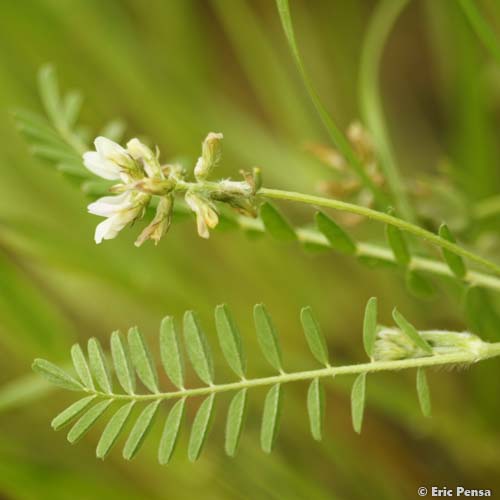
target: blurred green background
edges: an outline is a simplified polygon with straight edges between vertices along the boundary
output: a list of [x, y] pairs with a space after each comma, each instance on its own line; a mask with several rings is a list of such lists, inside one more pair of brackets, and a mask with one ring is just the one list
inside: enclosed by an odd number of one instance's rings
[[[155, 341], [161, 317], [194, 309], [200, 312], [215, 353], [218, 381], [231, 378], [217, 347], [211, 312], [217, 303], [228, 302], [240, 324], [249, 359], [249, 376], [271, 374], [258, 349], [251, 321], [251, 306], [261, 301], [267, 304], [280, 330], [288, 369], [315, 368], [298, 323], [300, 306], [312, 304], [326, 334], [335, 364], [362, 361], [361, 324], [364, 304], [371, 295], [379, 296], [382, 321], [389, 322], [391, 308], [396, 305], [420, 328], [467, 328], [459, 290], [443, 280], [435, 282], [436, 294], [431, 302], [410, 297], [397, 271], [369, 269], [353, 259], [332, 253], [307, 254], [298, 246], [278, 244], [268, 237], [253, 240], [238, 232], [217, 232], [206, 242], [197, 236], [193, 222], [175, 224], [160, 245], [132, 246], [138, 229], [126, 230], [116, 240], [95, 246], [92, 233], [99, 219], [85, 212], [88, 201], [74, 184], [30, 155], [28, 147], [16, 130], [11, 112], [18, 107], [40, 110], [36, 89], [36, 71], [46, 61], [55, 64], [63, 89], [80, 88], [85, 96], [82, 120], [96, 132], [112, 117], [127, 121], [126, 137], [146, 136], [159, 145], [163, 158], [182, 158], [187, 167], [194, 165], [203, 137], [211, 130], [225, 133], [221, 175], [236, 175], [238, 169], [261, 165], [266, 186], [315, 192], [318, 182], [331, 180], [332, 172], [306, 151], [307, 142], [329, 143], [290, 58], [274, 3], [269, 0], [27, 0], [0, 4], [0, 367], [0, 497], [8, 499], [268, 499], [394, 499], [415, 497], [418, 486], [466, 486], [500, 491], [499, 364], [495, 359], [465, 372], [436, 371], [429, 374], [434, 403], [432, 420], [420, 416], [412, 372], [372, 376], [368, 382], [368, 404], [362, 436], [351, 431], [348, 377], [328, 382], [325, 438], [320, 444], [311, 440], [305, 405], [306, 385], [298, 383], [286, 388], [284, 414], [276, 448], [269, 457], [259, 450], [259, 427], [264, 391], [254, 390], [238, 457], [228, 460], [223, 451], [224, 416], [229, 396], [220, 397], [215, 423], [200, 460], [192, 466], [186, 458], [187, 424], [184, 428], [173, 463], [164, 469], [156, 464], [156, 447], [162, 427], [159, 419], [134, 462], [124, 462], [117, 446], [103, 464], [93, 457], [101, 426], [97, 426], [74, 448], [50, 429], [50, 419], [73, 399], [65, 393], [33, 394], [29, 365], [35, 356], [65, 363], [72, 343], [94, 335], [106, 341], [112, 330], [137, 324], [150, 341]], [[499, 192], [498, 120], [500, 115], [500, 71], [474, 35], [455, 1], [410, 1], [386, 45], [381, 74], [385, 108], [399, 166], [410, 184], [438, 174], [440, 165], [446, 164], [447, 174], [435, 208], [455, 214]], [[376, 2], [364, 0], [291, 1], [298, 39], [307, 67], [324, 102], [343, 129], [359, 117], [357, 78], [363, 39]], [[463, 240], [498, 260], [498, 217], [456, 224]], [[492, 0], [478, 4], [491, 26], [500, 34], [500, 3]], [[362, 236], [383, 240], [383, 228], [369, 225], [355, 229]], [[286, 211], [297, 222], [310, 221], [311, 211], [289, 206]], [[459, 196], [457, 210], [443, 202], [446, 192]], [[28, 402], [13, 404], [23, 388], [32, 395]], [[187, 412], [191, 422], [198, 402], [192, 401]], [[491, 296], [492, 315], [499, 298]], [[499, 328], [488, 335], [499, 340]]]

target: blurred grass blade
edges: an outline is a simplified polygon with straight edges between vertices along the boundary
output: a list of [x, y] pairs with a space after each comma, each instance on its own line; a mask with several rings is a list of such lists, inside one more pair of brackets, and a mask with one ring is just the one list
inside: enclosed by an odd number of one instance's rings
[[112, 357], [117, 378], [120, 384], [126, 393], [131, 395], [134, 394], [136, 386], [135, 375], [127, 346], [120, 332], [118, 331], [112, 332], [110, 344]]
[[311, 307], [307, 306], [301, 310], [301, 321], [303, 329], [309, 348], [316, 359], [323, 365], [328, 366], [329, 364], [329, 359], [328, 350], [325, 338], [316, 319], [313, 314]]
[[311, 433], [313, 437], [316, 441], [320, 441], [322, 439], [324, 416], [324, 389], [319, 379], [315, 378], [311, 383], [308, 390], [307, 399], [307, 408], [309, 417]]
[[158, 452], [158, 460], [161, 465], [165, 465], [169, 463], [175, 448], [178, 438], [180, 427], [184, 413], [185, 405], [185, 398], [180, 399], [182, 400], [177, 401], [170, 411], [166, 420], [161, 439]]
[[128, 331], [128, 340], [130, 355], [137, 374], [139, 378], [143, 383], [151, 392], [155, 393], [159, 392], [158, 383], [158, 375], [150, 351], [146, 342], [136, 326]]
[[254, 320], [258, 341], [262, 351], [268, 362], [279, 372], [283, 371], [282, 366], [282, 360], [281, 351], [279, 343], [278, 335], [267, 310], [263, 304], [257, 304], [254, 308]]
[[393, 318], [397, 325], [406, 336], [418, 347], [428, 354], [433, 354], [433, 350], [426, 340], [422, 337], [416, 328], [394, 307], [392, 314]]
[[109, 394], [112, 393], [112, 381], [107, 361], [99, 341], [95, 337], [88, 340], [88, 352], [90, 367], [97, 384], [104, 392]]
[[72, 444], [76, 442], [83, 437], [96, 421], [104, 412], [109, 406], [113, 402], [110, 400], [105, 400], [95, 404], [92, 408], [91, 408], [84, 413], [74, 425], [69, 432], [67, 436], [67, 440]]
[[425, 417], [431, 416], [431, 404], [430, 393], [427, 380], [426, 373], [424, 368], [419, 367], [417, 370], [416, 383], [418, 397], [420, 406], [422, 413]]
[[282, 389], [281, 384], [276, 384], [269, 390], [266, 396], [264, 405], [261, 429], [261, 437], [260, 435], [261, 446], [264, 452], [269, 453], [271, 452], [278, 432], [282, 408]]
[[370, 359], [373, 355], [373, 350], [376, 338], [377, 328], [378, 305], [376, 297], [371, 297], [368, 301], [365, 308], [364, 318], [363, 325], [363, 342], [365, 351]]
[[175, 328], [174, 318], [170, 316], [163, 318], [160, 328], [160, 354], [163, 367], [168, 377], [177, 388], [182, 389], [184, 386], [184, 368], [183, 357], [180, 350], [179, 342]]
[[196, 313], [191, 311], [187, 311], [184, 316], [184, 333], [185, 343], [190, 361], [199, 378], [208, 385], [213, 384], [214, 374], [214, 370], [211, 352], [205, 335], [200, 325]]
[[227, 362], [233, 371], [241, 378], [245, 378], [246, 365], [246, 361], [241, 338], [238, 328], [227, 306], [224, 304], [216, 306], [215, 313], [215, 317], [216, 329], [218, 334], [220, 345]]
[[75, 370], [83, 384], [87, 388], [93, 390], [95, 389], [92, 377], [85, 355], [82, 350], [79, 344], [74, 344], [71, 349], [71, 355], [73, 363]]
[[365, 404], [366, 375], [367, 373], [361, 373], [356, 378], [352, 387], [351, 398], [351, 406], [352, 422], [355, 432], [359, 434], [361, 432], [363, 420]]
[[155, 415], [162, 400], [158, 400], [153, 402], [152, 402], [146, 406], [138, 417], [130, 433], [124, 446], [122, 456], [127, 460], [131, 460], [139, 450], [152, 424]]
[[275, 206], [268, 202], [264, 202], [260, 209], [260, 216], [267, 232], [277, 240], [286, 241], [293, 241], [297, 239], [297, 236], [293, 227], [279, 210]]
[[83, 386], [74, 378], [66, 372], [52, 363], [43, 359], [38, 358], [33, 361], [32, 368], [35, 372], [40, 374], [51, 383], [59, 387], [75, 391], [79, 391], [83, 390]]
[[214, 408], [215, 394], [212, 394], [206, 398], [200, 406], [194, 419], [191, 431], [188, 448], [188, 457], [191, 462], [196, 461], [199, 457], [206, 439], [207, 434], [214, 414]]
[[[459, 279], [463, 279], [466, 274], [466, 270], [464, 262], [461, 256], [455, 254], [444, 248], [442, 248], [442, 253], [445, 260], [448, 266], [454, 275]], [[452, 243], [457, 243], [453, 235], [446, 224], [442, 223], [439, 229], [439, 236], [444, 239]]]
[[77, 416], [89, 405], [92, 400], [94, 400], [95, 396], [88, 396], [77, 401], [64, 410], [60, 413], [52, 420], [51, 425], [53, 429], [57, 431], [63, 427], [67, 424]]
[[97, 458], [104, 459], [112, 448], [121, 432], [133, 408], [135, 401], [127, 403], [120, 407], [109, 421], [106, 426], [97, 445], [96, 452]]
[[233, 397], [229, 406], [227, 416], [225, 436], [225, 450], [228, 456], [232, 457], [235, 456], [239, 443], [246, 413], [247, 395], [247, 389], [245, 388], [237, 392]]
[[356, 253], [356, 245], [349, 235], [332, 219], [322, 212], [317, 212], [315, 216], [317, 228], [326, 238], [332, 248], [342, 253], [352, 255]]

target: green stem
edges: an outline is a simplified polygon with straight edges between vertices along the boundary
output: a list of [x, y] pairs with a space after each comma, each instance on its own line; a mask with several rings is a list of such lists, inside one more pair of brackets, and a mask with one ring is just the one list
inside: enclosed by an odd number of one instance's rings
[[500, 355], [500, 343], [483, 343], [480, 353], [463, 352], [391, 361], [376, 361], [348, 366], [328, 367], [319, 369], [292, 373], [281, 373], [274, 376], [258, 378], [249, 380], [244, 379], [235, 382], [169, 392], [140, 395], [118, 394], [109, 394], [98, 391], [89, 390], [84, 391], [102, 398], [121, 400], [133, 400], [137, 401], [160, 400], [200, 396], [249, 388], [294, 382], [343, 375], [349, 375], [415, 368], [421, 368], [437, 366], [463, 364], [470, 364]]
[[396, 227], [403, 231], [433, 243], [438, 246], [464, 258], [468, 259], [481, 265], [500, 276], [500, 266], [457, 245], [456, 244], [442, 238], [438, 235], [413, 224], [383, 212], [380, 212], [369, 208], [333, 199], [321, 197], [295, 192], [264, 188], [260, 188], [258, 194], [264, 197], [298, 202], [316, 206], [320, 206], [364, 216], [370, 219], [376, 220]]
[[337, 126], [324, 106], [318, 94], [315, 89], [309, 76], [305, 69], [298, 47], [295, 36], [288, 0], [276, 0], [279, 13], [285, 34], [295, 63], [298, 69], [310, 98], [320, 117], [326, 130], [335, 146], [353, 168], [362, 181], [371, 191], [379, 203], [385, 206], [388, 202], [386, 195], [378, 188], [370, 177], [346, 138]]
[[391, 30], [400, 14], [409, 0], [383, 0], [377, 6], [369, 25], [363, 46], [360, 68], [360, 81], [359, 92], [364, 122], [372, 135], [380, 158], [380, 166], [394, 198], [397, 209], [403, 218], [411, 222], [416, 219], [397, 167], [384, 118], [379, 86], [379, 72], [383, 49]]

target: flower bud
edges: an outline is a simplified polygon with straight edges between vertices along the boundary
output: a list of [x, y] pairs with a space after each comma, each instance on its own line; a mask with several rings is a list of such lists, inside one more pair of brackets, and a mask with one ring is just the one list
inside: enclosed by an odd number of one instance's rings
[[163, 177], [157, 156], [149, 147], [144, 144], [137, 138], [134, 138], [127, 142], [127, 151], [135, 161], [142, 165], [146, 174], [150, 178], [154, 178]]
[[185, 196], [186, 203], [196, 215], [198, 232], [199, 236], [206, 239], [209, 238], [209, 229], [216, 227], [219, 221], [217, 212], [214, 205], [207, 199], [193, 192], [188, 191]]
[[194, 171], [195, 176], [197, 180], [203, 180], [207, 178], [212, 170], [220, 160], [222, 152], [222, 144], [223, 134], [210, 132], [205, 139], [202, 146], [202, 155], [197, 162]]
[[170, 194], [160, 198], [156, 211], [156, 213], [150, 224], [144, 229], [135, 242], [135, 246], [140, 247], [146, 240], [150, 239], [154, 241], [155, 245], [157, 245], [161, 239], [169, 229], [171, 222], [174, 201], [173, 196]]

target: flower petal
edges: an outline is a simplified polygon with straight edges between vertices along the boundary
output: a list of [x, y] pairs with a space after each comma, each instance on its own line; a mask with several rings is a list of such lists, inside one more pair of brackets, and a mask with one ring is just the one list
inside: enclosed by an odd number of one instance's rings
[[104, 217], [109, 217], [119, 212], [130, 208], [132, 204], [131, 199], [131, 195], [129, 192], [125, 192], [119, 195], [103, 197], [88, 205], [88, 212], [92, 214]]
[[93, 173], [105, 179], [110, 180], [115, 180], [120, 179], [120, 170], [119, 166], [110, 161], [106, 160], [96, 152], [86, 152], [83, 156], [83, 160], [85, 167]]

